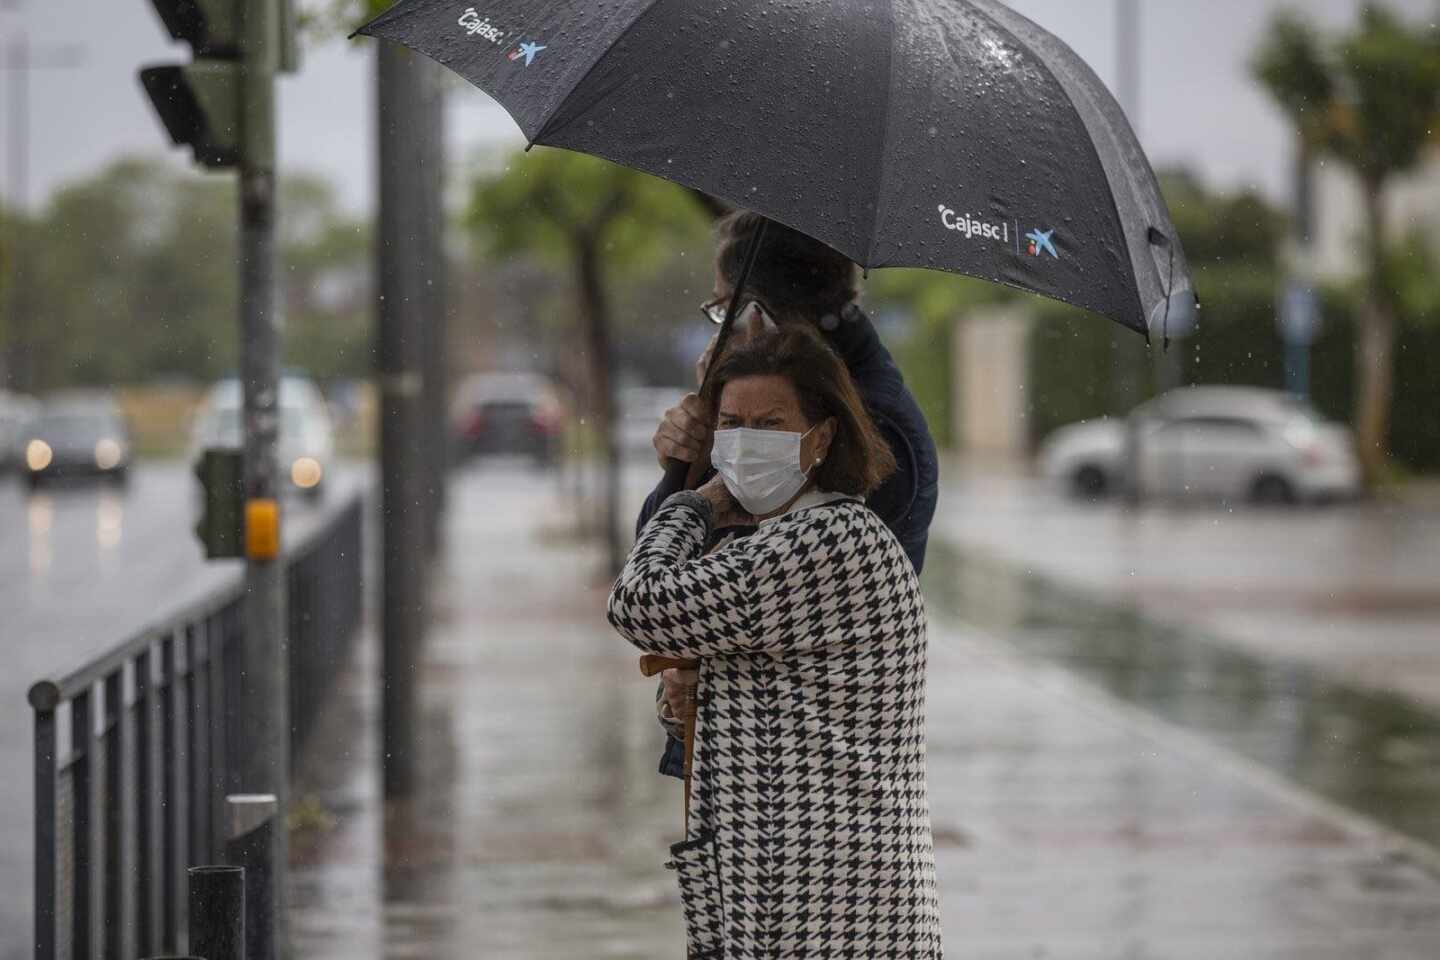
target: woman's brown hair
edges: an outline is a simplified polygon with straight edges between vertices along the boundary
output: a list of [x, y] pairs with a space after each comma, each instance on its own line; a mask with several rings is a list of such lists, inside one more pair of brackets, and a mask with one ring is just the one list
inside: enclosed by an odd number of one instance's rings
[[754, 213], [741, 211], [724, 216], [717, 224], [717, 269], [721, 282], [732, 292], [738, 281], [750, 240], [763, 224], [766, 228], [757, 259], [746, 282], [746, 294], [760, 300], [779, 322], [804, 320], [813, 323], [825, 315], [837, 313], [858, 296], [858, 269], [852, 261], [813, 238]]
[[861, 496], [868, 495], [896, 470], [894, 455], [869, 414], [842, 359], [808, 326], [796, 325], [765, 332], [728, 352], [707, 380], [701, 397], [713, 414], [727, 383], [749, 376], [782, 376], [796, 388], [803, 414], [812, 425], [833, 417], [837, 420], [837, 429], [825, 460], [815, 468], [813, 477], [819, 489]]

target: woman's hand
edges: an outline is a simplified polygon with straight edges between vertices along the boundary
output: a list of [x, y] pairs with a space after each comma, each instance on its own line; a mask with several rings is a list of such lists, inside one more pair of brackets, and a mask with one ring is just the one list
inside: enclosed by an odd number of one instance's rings
[[684, 396], [676, 406], [667, 410], [652, 440], [660, 465], [665, 468], [668, 459], [675, 459], [688, 464], [699, 464], [701, 473], [709, 467], [709, 452], [712, 432], [702, 402], [697, 394], [692, 393]]
[[712, 509], [712, 528], [718, 530], [740, 526], [754, 526], [756, 522], [755, 518], [741, 507], [725, 485], [722, 477], [717, 474], [696, 491], [710, 502]]
[[665, 702], [669, 705], [671, 716], [676, 720], [682, 722], [694, 715], [696, 686], [698, 682], [698, 670], [681, 670], [672, 668], [662, 671], [661, 675], [663, 683]]

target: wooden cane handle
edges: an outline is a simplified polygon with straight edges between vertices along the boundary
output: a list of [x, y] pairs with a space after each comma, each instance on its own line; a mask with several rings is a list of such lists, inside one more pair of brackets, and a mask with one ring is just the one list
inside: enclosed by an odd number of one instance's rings
[[699, 666], [698, 661], [669, 658], [656, 655], [643, 655], [640, 659], [640, 669], [643, 676], [652, 677], [667, 669], [696, 670]]

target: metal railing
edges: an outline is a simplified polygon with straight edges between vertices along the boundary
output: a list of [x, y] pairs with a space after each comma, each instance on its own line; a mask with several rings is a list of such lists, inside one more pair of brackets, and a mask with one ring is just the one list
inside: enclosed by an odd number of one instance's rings
[[[243, 636], [242, 577], [235, 579], [187, 608], [149, 627], [64, 678], [36, 682], [28, 692], [35, 719], [35, 955], [38, 960], [87, 960], [92, 957], [123, 958], [178, 951], [185, 924], [186, 870], [190, 865], [220, 862], [224, 849], [223, 805], [246, 740], [231, 728], [229, 710], [236, 701], [238, 651]], [[357, 494], [326, 523], [287, 551], [292, 745], [302, 741], [361, 616], [363, 498]]]

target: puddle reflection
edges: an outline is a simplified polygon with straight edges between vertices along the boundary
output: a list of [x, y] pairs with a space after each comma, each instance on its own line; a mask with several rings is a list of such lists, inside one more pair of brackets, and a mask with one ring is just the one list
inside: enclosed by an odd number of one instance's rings
[[961, 554], [942, 544], [932, 544], [926, 570], [926, 594], [934, 612], [976, 624], [1027, 654], [1057, 663], [1120, 699], [1235, 750], [1300, 785], [1420, 840], [1440, 844], [1440, 718], [1402, 696], [1353, 686], [1301, 665], [1265, 661], [1196, 631], [1160, 624], [1123, 605], [1106, 603], [1011, 567]]
[[32, 576], [42, 576], [50, 570], [53, 562], [53, 549], [51, 541], [51, 534], [54, 523], [54, 501], [50, 495], [35, 493], [30, 496], [27, 502], [27, 514], [29, 534], [29, 568]]
[[120, 544], [123, 534], [124, 503], [123, 498], [114, 492], [106, 490], [99, 494], [96, 507], [96, 543], [102, 552], [108, 552]]

